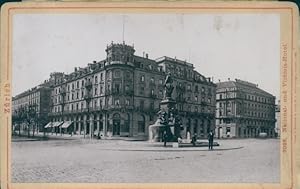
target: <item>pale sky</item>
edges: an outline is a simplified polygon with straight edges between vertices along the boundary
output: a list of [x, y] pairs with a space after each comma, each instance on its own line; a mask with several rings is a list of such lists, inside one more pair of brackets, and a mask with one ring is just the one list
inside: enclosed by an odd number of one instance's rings
[[130, 45], [134, 44], [136, 55], [142, 56], [143, 52], [148, 53], [151, 60], [163, 56], [167, 56], [187, 61], [194, 64], [196, 70], [207, 77], [214, 77], [214, 82], [237, 78], [258, 84], [259, 87], [276, 96], [276, 102], [279, 98], [280, 75], [280, 16], [275, 14], [146, 14], [98, 14], [18, 14], [13, 16], [13, 96], [39, 84], [49, 77], [50, 73], [55, 71], [69, 73], [73, 72], [75, 67], [83, 67], [95, 60], [102, 60], [106, 57], [105, 47], [112, 42], [123, 42], [123, 20], [124, 22], [124, 41]]

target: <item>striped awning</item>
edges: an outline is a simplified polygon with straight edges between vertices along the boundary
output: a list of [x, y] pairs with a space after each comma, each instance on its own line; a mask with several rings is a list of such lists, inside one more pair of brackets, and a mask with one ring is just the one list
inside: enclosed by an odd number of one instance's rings
[[54, 127], [58, 127], [64, 123], [62, 122], [53, 122], [55, 123], [51, 126]]
[[46, 128], [52, 127], [52, 124], [54, 123], [50, 122], [43, 127]]
[[70, 121], [68, 121], [64, 122], [61, 126], [61, 128], [67, 128], [74, 122]]

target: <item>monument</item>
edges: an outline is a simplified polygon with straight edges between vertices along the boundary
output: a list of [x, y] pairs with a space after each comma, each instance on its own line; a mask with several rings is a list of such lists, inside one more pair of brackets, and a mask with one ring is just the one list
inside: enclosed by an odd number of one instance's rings
[[165, 132], [166, 131], [168, 138], [167, 136], [167, 141], [173, 142], [177, 142], [178, 138], [181, 138], [180, 132], [182, 128], [181, 118], [180, 117], [176, 108], [176, 101], [172, 99], [172, 95], [174, 87], [173, 84], [173, 80], [171, 74], [172, 73], [168, 73], [165, 80], [164, 85], [165, 90], [164, 91], [164, 96], [163, 100], [160, 102], [160, 111], [157, 113], [158, 117], [155, 123], [154, 124], [149, 126], [149, 141], [152, 142], [158, 142], [162, 141], [164, 131]]

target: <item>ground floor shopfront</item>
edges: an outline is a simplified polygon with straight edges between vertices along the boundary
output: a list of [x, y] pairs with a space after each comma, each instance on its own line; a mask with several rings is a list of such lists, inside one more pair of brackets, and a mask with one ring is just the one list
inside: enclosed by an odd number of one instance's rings
[[274, 127], [270, 126], [247, 126], [235, 124], [219, 124], [221, 125], [216, 125], [215, 133], [217, 138], [252, 138], [259, 137], [260, 133], [266, 133], [267, 137], [273, 137], [275, 136], [275, 132]]
[[[52, 116], [50, 120], [51, 120], [51, 125], [49, 122], [45, 127], [46, 132], [66, 134], [84, 135], [82, 136], [86, 137], [111, 137], [115, 136], [126, 137], [139, 137], [147, 139], [149, 132], [149, 125], [154, 124], [157, 118], [156, 114], [143, 113], [139, 112], [131, 112], [111, 111], [109, 112], [86, 113], [76, 114], [70, 114], [62, 116]], [[215, 122], [213, 117], [203, 116], [182, 116], [182, 129], [181, 134], [182, 138], [187, 138], [189, 134], [191, 137], [196, 133], [198, 138], [206, 138], [208, 132], [212, 129], [214, 129], [214, 124]], [[63, 124], [67, 122], [67, 124]]]

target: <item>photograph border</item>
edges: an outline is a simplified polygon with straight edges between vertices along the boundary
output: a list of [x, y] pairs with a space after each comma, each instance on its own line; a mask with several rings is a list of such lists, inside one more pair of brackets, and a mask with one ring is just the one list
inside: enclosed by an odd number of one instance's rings
[[[300, 187], [299, 174], [299, 136], [297, 139], [296, 134], [299, 129], [296, 126], [299, 122], [297, 109], [298, 101], [296, 101], [299, 94], [299, 83], [297, 79], [299, 73], [298, 60], [298, 8], [295, 3], [287, 2], [226, 2], [228, 3], [220, 2], [205, 3], [195, 2], [158, 2], [152, 3], [148, 2], [108, 3], [61, 2], [57, 3], [35, 3], [28, 2], [24, 3], [8, 3], [3, 5], [1, 9], [1, 62], [0, 66], [1, 74], [1, 87], [0, 91], [1, 113], [1, 126], [0, 139], [1, 149], [0, 153], [1, 161], [1, 188], [72, 188], [162, 188], [196, 188], [200, 187], [209, 188], [279, 188], [289, 189]], [[98, 12], [111, 13], [116, 13], [120, 12], [125, 13], [180, 13], [184, 12], [193, 13], [214, 13], [218, 14], [225, 13], [278, 13], [280, 16], [280, 71], [281, 126], [280, 150], [281, 154], [280, 158], [281, 166], [281, 184], [255, 183], [171, 183], [137, 184], [131, 183], [115, 184], [76, 183], [72, 184], [62, 183], [11, 183], [11, 172], [10, 167], [11, 159], [11, 113], [12, 99], [11, 95], [12, 85], [12, 15], [20, 13], [51, 13], [55, 14], [64, 13], [100, 13]]]

